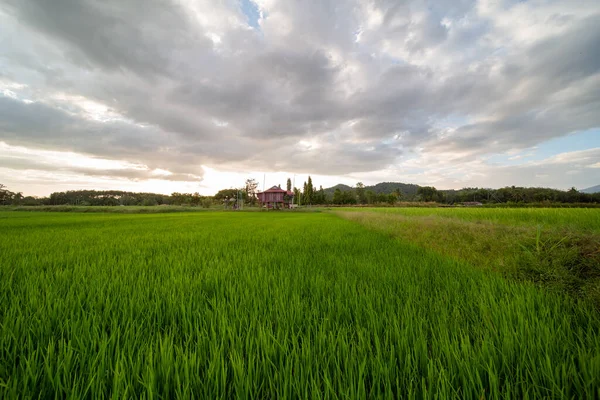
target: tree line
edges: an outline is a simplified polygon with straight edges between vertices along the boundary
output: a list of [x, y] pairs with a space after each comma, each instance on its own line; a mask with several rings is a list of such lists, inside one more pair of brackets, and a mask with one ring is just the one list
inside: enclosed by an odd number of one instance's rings
[[405, 193], [398, 188], [388, 193], [379, 193], [366, 189], [360, 181], [353, 189], [345, 190], [335, 189], [331, 200], [331, 204], [367, 204], [371, 205], [382, 204], [394, 204], [398, 202], [433, 202], [450, 205], [468, 203], [495, 204], [535, 204], [568, 203], [573, 204], [580, 203], [587, 204], [600, 203], [600, 193], [589, 194], [580, 192], [573, 188], [565, 191], [556, 189], [529, 187], [517, 187], [513, 186], [496, 189], [478, 188], [465, 188], [458, 190], [439, 190], [432, 186], [419, 186], [414, 194]]
[[0, 204], [5, 205], [23, 205], [28, 206], [51, 205], [101, 206], [145, 206], [168, 205], [182, 205], [207, 206], [207, 200], [212, 204], [212, 197], [208, 196], [203, 196], [198, 193], [179, 193], [175, 192], [170, 195], [112, 190], [78, 190], [59, 192], [55, 192], [47, 197], [42, 197], [24, 196], [20, 193], [11, 192], [2, 185], [0, 185]]
[[[520, 204], [549, 203], [581, 204], [600, 203], [600, 193], [589, 194], [580, 192], [573, 188], [565, 191], [556, 189], [512, 186], [498, 189], [476, 188], [465, 188], [458, 190], [439, 190], [432, 186], [424, 186], [384, 183], [369, 187], [360, 182], [353, 187], [338, 184], [335, 188], [324, 189], [321, 185], [317, 190], [310, 175], [301, 188], [292, 187], [291, 179], [287, 178], [286, 191], [294, 193], [294, 204], [301, 205], [393, 205], [399, 202], [434, 202], [448, 205], [467, 203], [498, 204], [516, 205]], [[110, 190], [79, 190], [56, 192], [47, 197], [23, 196], [22, 192], [13, 192], [0, 183], [0, 205], [24, 205], [28, 206], [47, 205], [114, 206], [133, 206], [184, 205], [208, 207], [214, 204], [220, 204], [226, 200], [239, 198], [249, 205], [256, 205], [258, 201], [257, 196], [258, 183], [253, 179], [246, 179], [244, 186], [237, 188], [222, 189], [213, 196], [203, 196], [198, 193], [181, 193], [175, 192], [170, 195]]]

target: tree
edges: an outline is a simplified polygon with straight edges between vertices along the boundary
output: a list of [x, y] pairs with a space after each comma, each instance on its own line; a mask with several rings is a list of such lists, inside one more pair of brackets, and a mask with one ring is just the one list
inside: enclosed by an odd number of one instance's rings
[[356, 199], [355, 195], [353, 191], [343, 191], [342, 194], [342, 203], [345, 204], [356, 204]]
[[11, 204], [15, 197], [15, 196], [19, 197], [14, 193], [8, 190], [5, 185], [1, 184], [0, 185], [0, 204]]
[[292, 183], [290, 178], [288, 178], [286, 184], [286, 189], [287, 191], [291, 191], [292, 189]]
[[326, 204], [327, 200], [326, 197], [324, 190], [322, 186], [320, 186], [318, 191], [315, 195], [315, 201], [314, 199], [315, 204]]
[[306, 187], [306, 194], [307, 202], [308, 204], [312, 204], [314, 199], [314, 188], [312, 182], [311, 175], [310, 177], [309, 175], [308, 180]]
[[219, 191], [214, 197], [217, 200], [221, 200], [225, 198], [234, 198], [237, 196], [239, 189], [231, 188], [229, 189], [224, 189]]
[[245, 191], [247, 201], [251, 203], [253, 205], [256, 199], [256, 190], [258, 186], [258, 184], [255, 179], [247, 179], [245, 182], [245, 186], [244, 193]]
[[377, 196], [377, 203], [386, 203], [388, 200], [388, 195], [384, 193], [379, 193], [375, 196]]
[[403, 194], [400, 189], [401, 188], [396, 188], [393, 193], [395, 194], [397, 200], [399, 201], [403, 198]]
[[333, 200], [331, 201], [335, 204], [342, 204], [343, 200], [342, 193], [340, 189], [338, 188], [336, 188], [333, 195]]
[[295, 200], [294, 200], [297, 205], [300, 205], [301, 197], [301, 193], [299, 189], [298, 188], [294, 188], [293, 190], [294, 192], [294, 196]]
[[356, 185], [356, 189], [355, 189], [357, 197], [358, 203], [363, 204], [367, 203], [367, 199], [365, 191], [365, 186], [362, 182], [358, 182]]
[[395, 193], [391, 193], [387, 195], [389, 196], [388, 197], [387, 202], [391, 205], [395, 204], [396, 200], [397, 202], [397, 197]]
[[201, 197], [199, 193], [197, 192], [195, 192], [191, 197], [191, 204], [195, 206], [197, 206], [199, 205], [201, 201]]
[[416, 194], [420, 197], [421, 201], [430, 202], [438, 200], [438, 192], [436, 188], [434, 187], [424, 186], [419, 188]]
[[376, 203], [377, 200], [375, 192], [371, 190], [367, 190], [365, 194], [365, 197], [368, 204], [372, 204]]

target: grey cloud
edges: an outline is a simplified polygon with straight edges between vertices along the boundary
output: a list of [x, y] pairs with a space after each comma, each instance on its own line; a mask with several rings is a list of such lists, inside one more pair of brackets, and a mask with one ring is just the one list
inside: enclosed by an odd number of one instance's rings
[[[142, 128], [123, 121], [101, 122], [85, 119], [80, 115], [72, 115], [63, 110], [41, 103], [27, 104], [18, 100], [0, 96], [0, 138], [14, 144], [57, 150], [74, 151], [114, 159], [124, 159], [145, 164], [152, 168], [162, 168], [179, 172], [201, 175], [200, 160], [203, 155], [190, 155], [179, 149], [173, 152], [165, 152], [160, 149], [171, 145], [168, 135], [151, 127]], [[190, 161], [181, 172], [182, 161]]]
[[[8, 0], [9, 11], [43, 34], [54, 36], [69, 46], [65, 54], [86, 68], [128, 69], [140, 73], [150, 74], [165, 73], [170, 63], [169, 50], [190, 44], [188, 19], [182, 9], [175, 4], [155, 0], [112, 2], [102, 2], [87, 0], [58, 0], [49, 2], [41, 0]], [[202, 48], [208, 48], [212, 45], [207, 38], [201, 41], [195, 38], [193, 44]]]
[[[0, 7], [27, 27], [26, 41], [53, 44], [42, 54], [51, 67], [37, 59], [35, 46], [7, 54], [2, 75], [31, 84], [32, 95], [40, 101], [30, 104], [0, 96], [0, 139], [25, 146], [72, 150], [113, 159], [124, 159], [171, 171], [183, 179], [188, 174], [201, 176], [201, 165], [235, 164], [244, 167], [309, 171], [324, 174], [379, 170], [399, 161], [400, 149], [424, 148], [426, 152], [458, 151], [476, 154], [495, 146], [496, 151], [530, 146], [571, 132], [600, 126], [600, 85], [595, 78], [600, 71], [600, 29], [595, 16], [583, 21], [564, 21], [565, 33], [524, 48], [491, 49], [484, 35], [490, 35], [490, 21], [477, 19], [474, 1], [414, 2], [376, 1], [372, 4], [383, 12], [383, 25], [356, 44], [355, 35], [365, 24], [362, 1], [340, 3], [332, 1], [278, 2], [262, 22], [262, 33], [225, 23], [219, 32], [221, 44], [212, 44], [205, 27], [198, 24], [184, 7], [166, 2], [108, 2], [61, 0], [56, 2], [10, 0]], [[80, 109], [43, 97], [46, 92], [64, 92], [85, 97], [111, 107], [126, 120], [103, 122], [87, 120]], [[454, 115], [479, 121], [467, 124], [444, 136], [435, 122]], [[446, 59], [448, 66], [413, 64], [410, 59], [430, 52]], [[403, 47], [409, 57], [402, 61], [381, 52], [383, 41]], [[316, 137], [323, 145], [317, 149], [298, 151], [298, 141]], [[454, 20], [450, 29], [442, 24], [443, 18]], [[239, 18], [239, 10], [231, 9], [231, 17]], [[25, 70], [39, 78], [30, 82]], [[265, 161], [277, 158], [276, 166]]]

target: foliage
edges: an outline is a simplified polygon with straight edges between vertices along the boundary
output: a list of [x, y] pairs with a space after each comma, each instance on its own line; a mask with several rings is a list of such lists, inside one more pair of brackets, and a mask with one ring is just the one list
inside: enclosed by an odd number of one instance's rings
[[22, 193], [15, 193], [8, 190], [5, 185], [1, 184], [0, 185], [0, 205], [19, 204], [20, 204], [22, 199], [23, 199]]
[[[545, 188], [504, 187], [499, 189], [467, 188], [459, 190], [439, 190], [433, 187], [421, 187], [416, 185], [390, 182], [383, 182], [373, 186], [366, 186], [359, 181], [354, 189], [346, 185], [337, 185], [331, 188], [316, 190], [310, 176], [304, 184], [302, 192], [294, 189], [296, 201], [302, 204], [333, 204], [390, 205], [399, 202], [416, 201], [435, 202], [452, 205], [470, 202], [480, 202], [488, 206], [502, 206], [521, 207], [531, 205], [538, 207], [551, 207], [558, 204], [584, 206], [600, 204], [600, 193], [582, 193], [573, 188], [567, 191]], [[208, 196], [202, 196], [197, 193], [174, 193], [170, 195], [109, 190], [102, 191], [88, 190], [79, 190], [53, 193], [48, 197], [39, 198], [11, 192], [0, 184], [0, 205], [25, 205], [29, 206], [42, 205], [110, 206], [161, 205], [167, 204], [184, 205], [200, 205], [204, 199], [213, 199]], [[220, 190], [214, 197], [215, 200], [236, 197], [239, 191], [243, 192], [242, 197], [245, 203], [255, 204], [257, 183], [254, 179], [247, 179], [243, 188], [232, 188]], [[291, 187], [291, 180], [287, 179], [287, 187]], [[334, 196], [337, 189], [340, 193]], [[396, 196], [394, 201], [390, 195]]]
[[440, 194], [435, 187], [425, 186], [421, 186], [417, 191], [417, 198], [421, 201], [429, 202], [434, 201], [438, 201], [440, 197]]
[[581, 209], [438, 209], [391, 209], [354, 212], [342, 211], [340, 215], [374, 229], [451, 257], [461, 259], [481, 268], [492, 269], [510, 277], [534, 282], [551, 290], [591, 301], [600, 309], [600, 214], [597, 210]]
[[315, 192], [311, 176], [308, 177], [308, 182], [304, 182], [303, 186], [302, 199], [302, 203], [306, 205], [311, 205], [315, 203]]
[[[530, 285], [515, 283], [399, 241], [394, 238], [326, 213], [212, 213], [135, 215], [15, 213], [3, 212], [0, 248], [0, 398], [340, 398], [596, 398], [600, 373], [600, 314], [586, 305]], [[258, 229], [261, 235], [237, 234]]]
[[361, 182], [357, 182], [355, 190], [357, 198], [357, 202], [360, 204], [365, 204], [367, 203], [367, 199], [365, 189], [365, 185]]
[[334, 193], [333, 198], [332, 200], [333, 204], [343, 205], [347, 205], [356, 204], [356, 199], [352, 191], [341, 191], [340, 189], [336, 189]]
[[230, 189], [223, 189], [217, 192], [217, 193], [214, 197], [215, 200], [224, 200], [225, 198], [229, 199], [233, 198], [237, 198], [238, 194], [241, 192], [242, 197], [245, 201], [246, 199], [246, 195], [245, 190], [233, 188], [228, 188]]
[[371, 201], [361, 198], [361, 192], [364, 188], [364, 195], [367, 196], [367, 192], [369, 191], [376, 195], [381, 194], [401, 193], [403, 195], [398, 197], [402, 197], [407, 200], [412, 200], [416, 195], [419, 185], [408, 184], [397, 182], [382, 182], [375, 185], [369, 186], [364, 185], [362, 182], [359, 182], [354, 189], [349, 186], [341, 184], [325, 189], [326, 195], [333, 196], [335, 189], [340, 189], [340, 191], [355, 191], [357, 198], [358, 204], [374, 204], [378, 202], [372, 198]]
[[589, 194], [578, 192], [575, 188], [565, 191], [547, 188], [531, 188], [510, 186], [498, 189], [470, 188], [466, 188], [456, 191], [452, 190], [444, 191], [446, 195], [448, 203], [476, 202], [489, 203], [513, 203], [517, 204], [526, 203], [600, 203], [600, 193]]
[[466, 188], [459, 190], [439, 190], [434, 187], [413, 185], [400, 183], [385, 182], [372, 186], [366, 186], [359, 182], [354, 189], [346, 185], [337, 185], [331, 188], [325, 189], [325, 193], [333, 196], [336, 190], [351, 192], [356, 197], [359, 204], [379, 204], [389, 202], [379, 194], [396, 194], [397, 200], [408, 201], [422, 201], [452, 204], [470, 202], [480, 202], [484, 204], [506, 204], [511, 205], [534, 204], [549, 206], [556, 203], [569, 204], [585, 204], [600, 203], [600, 193], [582, 193], [573, 188], [567, 191], [545, 188], [508, 187], [497, 189], [473, 188]]
[[245, 187], [244, 191], [245, 195], [244, 201], [245, 201], [253, 205], [256, 203], [257, 199], [256, 193], [258, 185], [258, 181], [257, 183], [255, 179], [247, 179], [245, 182]]

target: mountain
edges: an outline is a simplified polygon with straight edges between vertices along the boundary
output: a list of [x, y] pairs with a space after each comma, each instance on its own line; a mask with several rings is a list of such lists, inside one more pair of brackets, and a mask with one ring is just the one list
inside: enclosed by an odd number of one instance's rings
[[371, 190], [377, 194], [382, 193], [388, 194], [393, 192], [399, 189], [404, 195], [409, 196], [415, 196], [420, 186], [415, 184], [408, 184], [397, 182], [382, 182], [372, 186], [366, 186], [364, 190]]
[[[388, 194], [393, 192], [398, 189], [406, 196], [409, 197], [416, 195], [417, 191], [420, 186], [413, 184], [408, 184], [397, 182], [382, 182], [375, 185], [369, 186], [365, 186], [365, 191], [372, 191], [377, 194], [382, 193]], [[342, 191], [346, 191], [353, 190], [353, 188], [347, 185], [343, 184], [339, 184], [332, 187], [323, 189], [327, 196], [332, 196], [336, 189], [340, 189]]]
[[347, 191], [352, 190], [352, 187], [349, 186], [344, 184], [339, 184], [329, 188], [324, 188], [324, 191], [327, 196], [331, 197], [335, 191], [336, 189], [340, 189], [342, 191]]
[[595, 185], [597, 186], [590, 187], [582, 190], [579, 192], [591, 194], [594, 193], [600, 193], [600, 185]]

